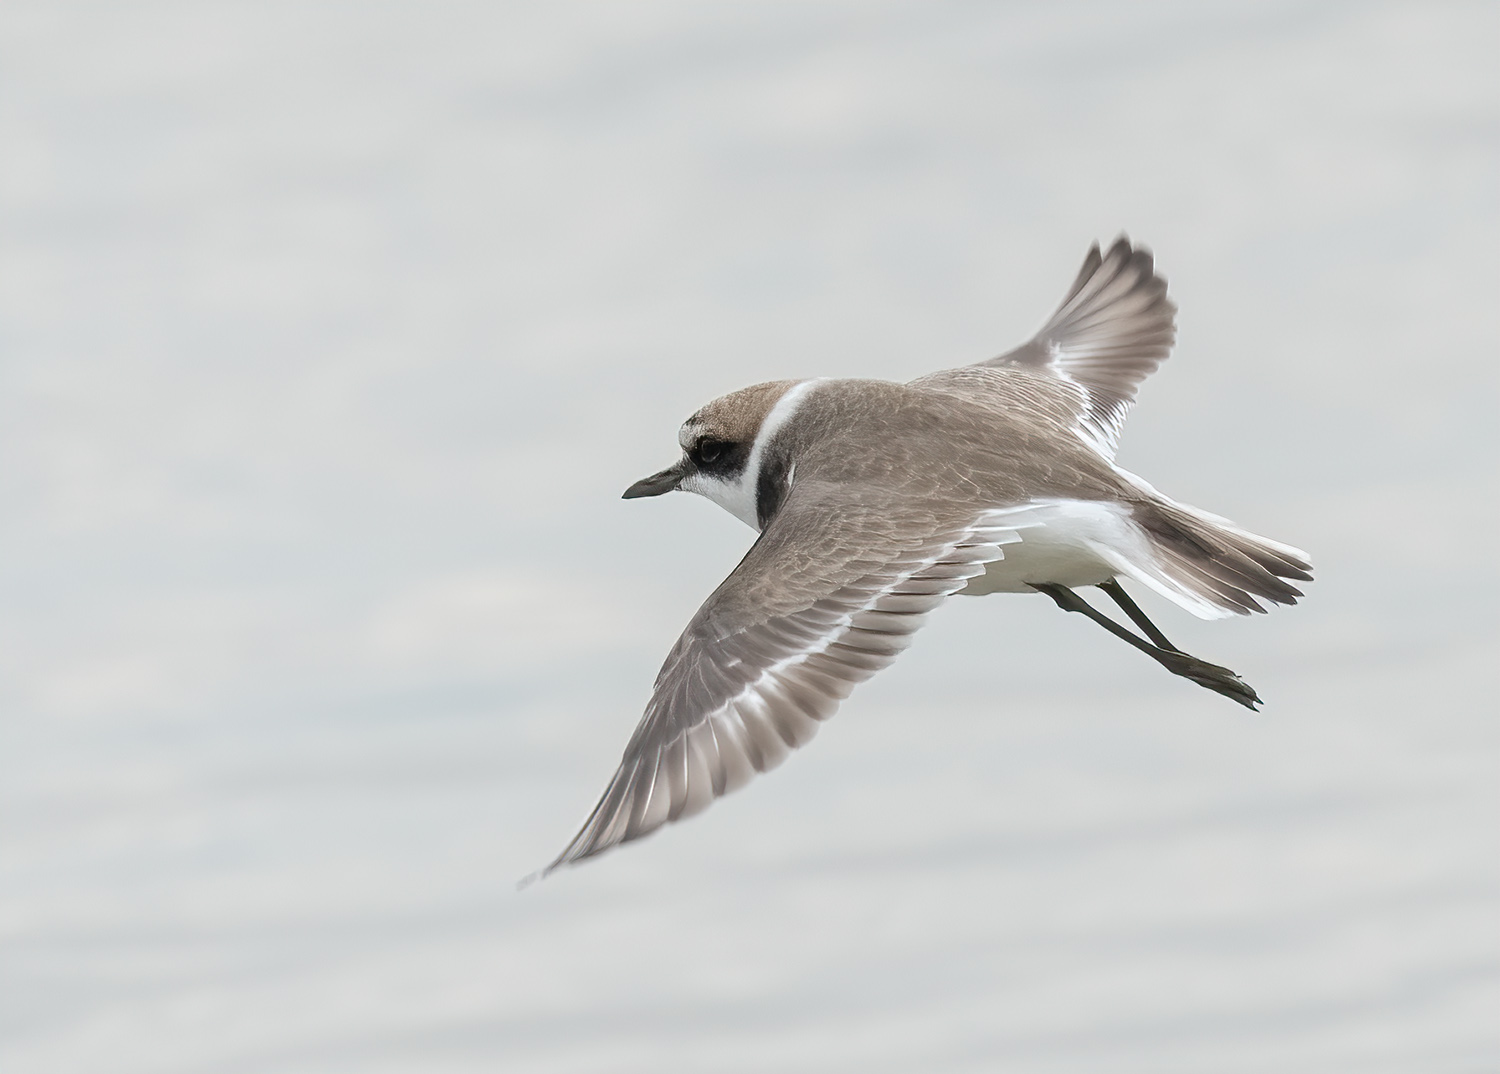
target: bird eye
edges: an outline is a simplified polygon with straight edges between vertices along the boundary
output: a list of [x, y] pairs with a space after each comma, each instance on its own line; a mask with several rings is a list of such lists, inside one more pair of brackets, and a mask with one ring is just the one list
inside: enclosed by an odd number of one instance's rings
[[724, 441], [705, 438], [699, 441], [695, 448], [696, 461], [701, 465], [710, 465], [722, 458], [730, 445]]

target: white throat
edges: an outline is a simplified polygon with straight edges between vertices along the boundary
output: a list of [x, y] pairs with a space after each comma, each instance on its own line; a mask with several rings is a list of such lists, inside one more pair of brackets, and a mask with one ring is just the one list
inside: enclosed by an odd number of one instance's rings
[[817, 378], [796, 383], [786, 391], [767, 414], [753, 442], [745, 468], [735, 479], [725, 480], [708, 474], [696, 473], [682, 483], [682, 489], [705, 496], [754, 529], [760, 530], [757, 506], [758, 485], [763, 465], [764, 452], [768, 444], [794, 414], [810, 390], [824, 378]]

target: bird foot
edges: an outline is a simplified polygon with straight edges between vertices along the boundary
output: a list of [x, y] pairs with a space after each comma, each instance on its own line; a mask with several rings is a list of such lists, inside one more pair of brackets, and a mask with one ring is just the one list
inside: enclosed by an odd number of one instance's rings
[[1254, 689], [1231, 670], [1178, 651], [1159, 649], [1151, 655], [1167, 670], [1235, 701], [1254, 711], [1262, 702]]

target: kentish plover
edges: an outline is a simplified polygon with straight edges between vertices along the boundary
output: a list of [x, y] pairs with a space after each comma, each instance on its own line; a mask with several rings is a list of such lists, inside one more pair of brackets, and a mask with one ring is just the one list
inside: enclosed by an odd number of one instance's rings
[[[1137, 581], [1198, 616], [1210, 618], [1265, 610], [1260, 603], [1293, 604], [1311, 568], [1305, 553], [1168, 498], [1112, 462], [1120, 430], [1141, 382], [1167, 357], [1174, 338], [1174, 308], [1148, 250], [1121, 237], [1104, 256], [1095, 245], [1058, 310], [1031, 341], [997, 358], [900, 383], [853, 379], [788, 380], [754, 385], [708, 403], [680, 427], [681, 459], [623, 493], [629, 499], [683, 490], [706, 496], [761, 532], [748, 554], [698, 611], [669, 654], [617, 771], [583, 828], [545, 871], [582, 860], [699, 811], [804, 745], [855, 686], [891, 662], [934, 608], [953, 594], [1044, 593], [1066, 610], [1082, 613], [1181, 676], [1253, 708], [1260, 699], [1235, 673], [1177, 650], [1124, 592], [1120, 579]], [[1139, 634], [1092, 607], [1074, 590], [1097, 585], [1122, 609]]]

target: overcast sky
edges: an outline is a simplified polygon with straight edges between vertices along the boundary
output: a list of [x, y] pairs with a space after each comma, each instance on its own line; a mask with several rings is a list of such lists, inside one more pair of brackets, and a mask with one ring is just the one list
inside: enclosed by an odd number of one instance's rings
[[[1487, 3], [159, 3], [13, 2], [0, 8], [0, 1059], [7, 1074], [559, 1071], [1447, 1072], [1499, 1067], [1495, 707], [1497, 12]], [[1056, 305], [1090, 243], [1125, 231], [1153, 248], [1181, 309], [1175, 357], [1144, 387], [1119, 459], [1167, 493], [1311, 552], [1319, 573], [1304, 604], [1248, 621], [1202, 623], [1142, 596], [1179, 645], [1241, 672], [1268, 701], [1260, 716], [1189, 685], [1039, 597], [954, 601], [788, 765], [694, 820], [516, 895], [513, 882], [558, 852], [605, 784], [675, 634], [754, 536], [725, 512], [688, 495], [621, 503], [622, 488], [674, 459], [677, 423], [716, 394], [778, 376], [908, 377], [989, 356], [1026, 338]]]

